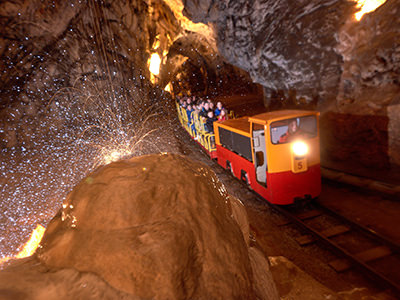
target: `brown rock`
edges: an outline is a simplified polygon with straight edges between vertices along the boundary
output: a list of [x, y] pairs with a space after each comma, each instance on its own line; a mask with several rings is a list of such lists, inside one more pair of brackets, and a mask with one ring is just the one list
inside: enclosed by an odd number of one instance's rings
[[[79, 184], [67, 198], [60, 211], [49, 224], [36, 256], [42, 266], [51, 270], [75, 270], [82, 274], [95, 274], [112, 289], [139, 299], [257, 299], [278, 299], [271, 275], [262, 276], [263, 272], [269, 273], [268, 264], [262, 254], [248, 250], [248, 222], [243, 205], [229, 195], [210, 168], [176, 155], [161, 154], [138, 157], [125, 161], [120, 161], [98, 169]], [[268, 292], [261, 292], [265, 286], [269, 287]], [[252, 269], [258, 267], [254, 275]], [[17, 291], [8, 289], [9, 293]]]

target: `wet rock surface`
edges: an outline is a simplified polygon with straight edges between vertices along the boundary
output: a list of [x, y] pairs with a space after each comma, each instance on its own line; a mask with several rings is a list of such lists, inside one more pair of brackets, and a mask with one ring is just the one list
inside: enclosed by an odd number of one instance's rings
[[[171, 141], [174, 132], [171, 128], [170, 108], [175, 108], [170, 95], [162, 89], [168, 81], [180, 74], [181, 79], [175, 81], [175, 88], [195, 86], [200, 88], [194, 92], [203, 94], [226, 87], [229, 83], [220, 79], [224, 66], [228, 66], [230, 78], [253, 86], [244, 72], [224, 62], [213, 47], [212, 36], [208, 36], [210, 30], [192, 29], [179, 16], [168, 3], [161, 1], [3, 1], [0, 5], [0, 197], [0, 229], [4, 234], [0, 239], [0, 257], [16, 254], [22, 239], [26, 238], [39, 222], [46, 223], [55, 212], [54, 204], [62, 201], [68, 191], [89, 172], [101, 164], [123, 157], [168, 151], [174, 148]], [[163, 68], [157, 82], [153, 82], [148, 66], [150, 55], [157, 53], [163, 60]], [[157, 133], [161, 127], [169, 129], [168, 134]]]
[[[25, 262], [18, 262], [1, 273], [0, 288], [12, 300], [14, 295], [40, 295], [45, 298], [52, 296], [68, 299], [85, 296], [88, 289], [78, 285], [87, 281], [90, 288], [105, 289], [107, 293], [138, 299], [278, 299], [273, 279], [268, 270], [268, 262], [262, 253], [252, 249], [249, 245], [249, 233], [247, 217], [243, 204], [228, 194], [213, 172], [207, 167], [178, 155], [162, 154], [139, 157], [102, 167], [89, 175], [69, 195], [60, 211], [49, 224], [36, 255]], [[35, 273], [53, 286], [62, 285], [58, 292], [40, 285], [32, 290], [28, 279]], [[66, 294], [66, 288], [72, 285], [75, 289]], [[66, 276], [65, 285], [59, 281]], [[255, 279], [254, 272], [258, 275]]]

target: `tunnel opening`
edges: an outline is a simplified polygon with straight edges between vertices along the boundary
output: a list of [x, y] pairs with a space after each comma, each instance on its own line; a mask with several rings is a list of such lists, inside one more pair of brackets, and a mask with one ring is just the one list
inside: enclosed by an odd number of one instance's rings
[[203, 97], [208, 97], [212, 98], [217, 97], [241, 95], [258, 94], [260, 87], [252, 81], [248, 73], [234, 66], [223, 62], [214, 69], [207, 66], [199, 66], [189, 59], [184, 62], [174, 78], [171, 81], [173, 88], [172, 92], [177, 95], [182, 94], [195, 95]]

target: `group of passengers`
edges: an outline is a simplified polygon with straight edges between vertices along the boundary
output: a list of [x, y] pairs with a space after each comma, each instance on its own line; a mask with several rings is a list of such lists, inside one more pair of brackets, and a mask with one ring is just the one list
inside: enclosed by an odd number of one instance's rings
[[194, 96], [189, 97], [185, 96], [179, 97], [179, 95], [176, 99], [179, 103], [180, 106], [186, 110], [188, 122], [189, 126], [192, 122], [191, 129], [196, 134], [196, 129], [192, 120], [192, 116], [198, 117], [204, 124], [204, 128], [206, 132], [214, 134], [213, 122], [217, 121], [221, 122], [228, 119], [227, 110], [223, 106], [222, 102], [217, 102], [216, 107], [213, 102], [209, 99], [205, 100], [201, 98]]

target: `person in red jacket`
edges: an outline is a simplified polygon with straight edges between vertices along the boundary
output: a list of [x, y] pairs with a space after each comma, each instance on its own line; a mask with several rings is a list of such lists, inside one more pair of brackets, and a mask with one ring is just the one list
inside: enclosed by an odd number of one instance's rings
[[280, 143], [284, 143], [291, 142], [295, 139], [300, 137], [303, 135], [301, 129], [298, 127], [296, 119], [293, 119], [289, 121], [287, 132], [280, 137], [279, 142]]
[[224, 109], [223, 108], [220, 112], [220, 113], [218, 117], [218, 121], [221, 122], [227, 120], [228, 118], [226, 114], [226, 110]]

